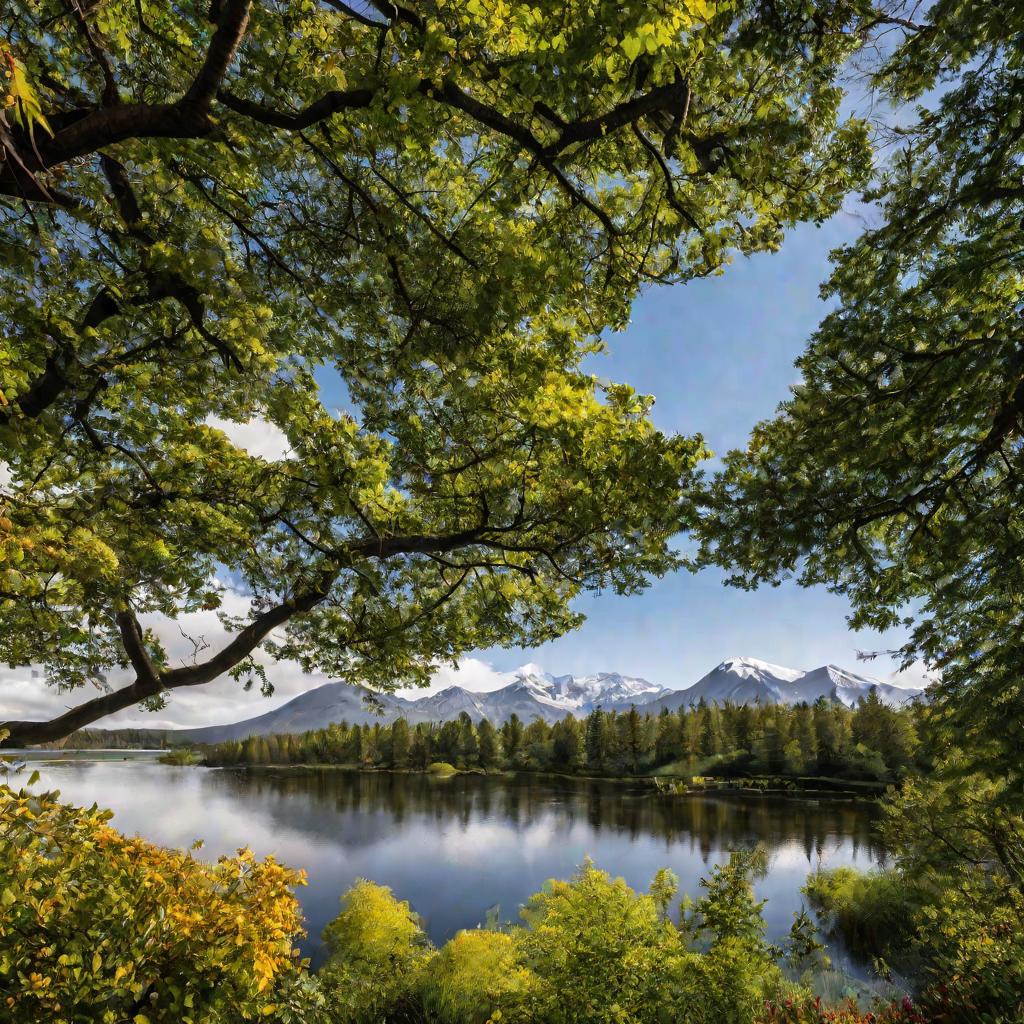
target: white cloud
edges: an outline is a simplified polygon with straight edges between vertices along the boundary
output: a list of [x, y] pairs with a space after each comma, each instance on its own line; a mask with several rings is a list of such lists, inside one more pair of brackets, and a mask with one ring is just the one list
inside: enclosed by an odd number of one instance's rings
[[449, 665], [441, 666], [434, 675], [429, 687], [421, 688], [417, 687], [407, 688], [396, 691], [399, 696], [415, 699], [438, 691], [450, 686], [459, 686], [475, 692], [486, 692], [496, 690], [509, 684], [520, 671], [500, 671], [490, 663], [481, 659], [470, 657], [463, 657], [455, 669]]
[[[153, 728], [173, 728], [230, 723], [263, 714], [285, 703], [298, 694], [330, 681], [325, 675], [304, 673], [295, 663], [284, 662], [267, 666], [267, 675], [275, 685], [275, 695], [264, 699], [256, 685], [250, 692], [244, 691], [241, 684], [225, 677], [205, 685], [172, 691], [166, 708], [156, 714], [133, 707], [93, 723], [98, 728], [134, 727]], [[46, 685], [42, 671], [6, 668], [0, 671], [0, 720], [47, 720], [96, 696], [98, 691], [88, 686], [68, 693], [60, 693]], [[128, 682], [125, 677], [110, 675], [110, 684], [115, 688]]]
[[290, 458], [291, 450], [287, 437], [277, 426], [260, 417], [255, 417], [244, 423], [240, 423], [212, 415], [206, 418], [206, 424], [222, 431], [235, 446], [244, 450], [253, 456], [272, 461]]
[[[300, 693], [330, 681], [325, 675], [305, 673], [295, 662], [276, 663], [264, 656], [259, 657], [276, 689], [273, 698], [263, 698], [257, 686], [247, 693], [240, 684], [226, 677], [205, 685], [172, 691], [166, 708], [158, 713], [144, 712], [133, 706], [94, 724], [98, 727], [136, 726], [156, 728], [228, 723], [265, 713]], [[0, 673], [0, 719], [46, 720], [96, 696], [99, 691], [90, 686], [61, 694], [46, 684], [43, 670], [28, 668], [1, 668]], [[174, 621], [161, 616], [143, 616], [143, 624], [155, 632], [165, 647], [171, 666], [183, 665], [207, 659], [227, 642], [230, 635], [219, 620], [215, 610], [191, 612]], [[225, 590], [222, 600], [222, 610], [233, 616], [244, 616], [249, 608], [249, 599], [236, 591]], [[131, 678], [127, 672], [112, 672], [107, 680], [113, 688], [125, 685]]]
[[[236, 722], [271, 711], [296, 696], [333, 680], [322, 673], [306, 673], [296, 662], [278, 662], [257, 653], [257, 660], [264, 666], [275, 691], [271, 698], [262, 697], [257, 683], [250, 692], [226, 676], [205, 685], [170, 691], [167, 707], [155, 714], [132, 707], [95, 723], [96, 727], [180, 728]], [[63, 694], [46, 685], [42, 669], [0, 669], [0, 719], [46, 720], [98, 695], [92, 686]], [[227, 642], [230, 636], [221, 623], [215, 610], [191, 612], [174, 621], [158, 615], [143, 617], [143, 624], [158, 634], [173, 667], [207, 659]], [[468, 657], [461, 660], [458, 667], [441, 666], [429, 688], [412, 688], [398, 691], [401, 695], [416, 698], [456, 684], [478, 692], [495, 690], [511, 682], [517, 672], [500, 671], [483, 659]], [[228, 588], [222, 596], [222, 610], [232, 616], [245, 616], [249, 608], [248, 597]], [[129, 673], [111, 672], [108, 682], [114, 688], [127, 684]]]

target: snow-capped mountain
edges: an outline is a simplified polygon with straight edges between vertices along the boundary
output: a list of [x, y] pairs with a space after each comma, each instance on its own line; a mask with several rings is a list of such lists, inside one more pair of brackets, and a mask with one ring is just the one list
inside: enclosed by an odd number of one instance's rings
[[568, 675], [556, 676], [545, 676], [555, 694], [565, 702], [570, 702], [580, 709], [588, 712], [598, 705], [608, 710], [649, 702], [672, 691], [641, 678], [625, 676], [618, 673], [599, 673], [595, 675], [579, 676]]
[[407, 705], [406, 716], [411, 722], [444, 721], [458, 718], [462, 712], [466, 712], [475, 723], [479, 723], [484, 717], [489, 717], [484, 707], [484, 701], [490, 695], [474, 693], [458, 686], [451, 686], [428, 696], [414, 700], [402, 702]]
[[402, 713], [412, 722], [449, 720], [465, 711], [475, 723], [486, 717], [495, 724], [502, 724], [514, 714], [527, 723], [537, 716], [552, 724], [567, 714], [583, 716], [599, 705], [607, 710], [623, 710], [634, 704], [640, 706], [670, 691], [642, 679], [609, 673], [578, 677], [571, 675], [553, 676], [531, 665], [521, 669], [511, 683], [495, 691], [475, 693], [453, 686], [426, 697], [406, 702], [407, 706]]
[[515, 714], [526, 724], [535, 717], [539, 717], [552, 724], [574, 710], [567, 701], [559, 700], [545, 676], [529, 675], [520, 675], [510, 684], [498, 690], [481, 695], [487, 716], [495, 724], [501, 724]]
[[524, 666], [509, 684], [495, 691], [479, 693], [455, 686], [412, 700], [386, 694], [371, 694], [366, 688], [333, 682], [300, 695], [275, 710], [255, 718], [233, 724], [180, 731], [174, 737], [186, 742], [213, 742], [286, 732], [297, 733], [343, 721], [353, 724], [387, 723], [404, 716], [410, 723], [451, 721], [464, 712], [477, 724], [485, 717], [498, 726], [515, 714], [526, 724], [538, 716], [551, 724], [569, 714], [582, 718], [598, 706], [606, 710], [626, 710], [632, 705], [652, 714], [698, 704], [702, 698], [709, 703], [812, 703], [821, 697], [853, 706], [875, 688], [883, 702], [896, 707], [922, 694], [922, 689], [900, 687], [829, 665], [805, 672], [749, 658], [732, 658], [720, 664], [687, 690], [669, 690], [641, 678], [609, 673], [581, 676], [548, 674], [534, 665]]
[[898, 686], [848, 671], [833, 665], [827, 665], [808, 671], [795, 670], [751, 658], [732, 658], [723, 662], [688, 689], [672, 692], [646, 705], [645, 709], [658, 713], [664, 706], [672, 710], [697, 704], [702, 698], [708, 703], [744, 703], [781, 704], [812, 703], [820, 698], [838, 701], [852, 708], [874, 688], [882, 701], [892, 706], [902, 705], [923, 693], [922, 689]]

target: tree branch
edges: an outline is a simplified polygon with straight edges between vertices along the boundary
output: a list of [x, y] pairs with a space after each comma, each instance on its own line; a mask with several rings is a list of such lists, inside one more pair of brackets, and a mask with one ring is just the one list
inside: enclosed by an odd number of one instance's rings
[[250, 9], [250, 0], [226, 0], [220, 10], [219, 22], [208, 49], [203, 65], [181, 102], [194, 105], [205, 113], [209, 108], [220, 84], [232, 62], [247, 28]]
[[157, 671], [145, 649], [139, 624], [131, 613], [118, 614], [117, 622], [126, 651], [137, 675], [130, 685], [88, 701], [49, 721], [0, 721], [0, 728], [9, 730], [6, 746], [22, 746], [54, 741], [109, 715], [130, 707], [167, 690], [207, 683], [227, 672], [251, 654], [274, 629], [311, 610], [326, 599], [342, 570], [338, 563], [363, 558], [387, 559], [403, 554], [426, 554], [447, 552], [482, 542], [487, 530], [481, 526], [450, 534], [360, 538], [336, 550], [334, 566], [321, 569], [314, 584], [258, 615], [216, 654], [205, 662], [175, 669]]
[[368, 88], [346, 90], [332, 90], [318, 100], [301, 110], [293, 112], [283, 111], [239, 97], [229, 90], [221, 89], [217, 94], [218, 101], [235, 112], [263, 124], [288, 130], [300, 131], [342, 110], [364, 108], [372, 102], [375, 92]]
[[133, 138], [201, 138], [214, 128], [208, 116], [211, 104], [244, 35], [248, 21], [250, 0], [227, 0], [220, 14], [218, 25], [199, 71], [184, 95], [174, 102], [161, 104], [118, 104], [100, 107], [87, 112], [48, 138], [38, 137], [31, 148], [19, 154], [23, 169], [21, 173], [7, 161], [0, 172], [0, 194], [22, 197], [30, 191], [49, 195], [33, 176], [76, 158], [97, 152], [104, 147]]

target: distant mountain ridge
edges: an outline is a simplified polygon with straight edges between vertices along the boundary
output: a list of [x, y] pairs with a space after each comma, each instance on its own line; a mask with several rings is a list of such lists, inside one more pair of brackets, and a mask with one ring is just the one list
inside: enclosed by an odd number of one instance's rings
[[920, 688], [900, 687], [827, 664], [806, 673], [750, 658], [727, 659], [687, 689], [671, 690], [640, 678], [611, 673], [582, 676], [548, 674], [531, 665], [520, 670], [512, 682], [497, 690], [479, 693], [455, 686], [412, 700], [339, 682], [326, 684], [302, 694], [277, 709], [243, 722], [168, 732], [167, 736], [175, 741], [212, 743], [274, 733], [298, 733], [343, 721], [353, 724], [386, 724], [402, 716], [412, 724], [450, 720], [465, 712], [477, 724], [485, 718], [499, 725], [515, 714], [526, 723], [539, 716], [551, 724], [569, 714], [582, 717], [598, 706], [606, 710], [626, 710], [634, 704], [639, 710], [654, 714], [700, 703], [750, 703], [775, 704], [812, 703], [821, 697], [853, 706], [874, 688], [882, 701], [897, 707], [923, 694]]
[[787, 704], [812, 703], [821, 698], [839, 702], [851, 708], [874, 689], [883, 702], [892, 706], [899, 706], [921, 695], [924, 691], [920, 688], [900, 687], [828, 664], [807, 672], [787, 668], [751, 658], [733, 658], [723, 662], [688, 689], [670, 693], [650, 703], [646, 709], [658, 713], [664, 706], [672, 710], [699, 703], [702, 698], [708, 703], [736, 703]]

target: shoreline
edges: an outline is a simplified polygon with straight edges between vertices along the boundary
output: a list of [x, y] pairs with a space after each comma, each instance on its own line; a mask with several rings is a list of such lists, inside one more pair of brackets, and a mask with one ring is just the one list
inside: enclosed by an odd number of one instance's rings
[[473, 776], [486, 778], [551, 779], [585, 782], [642, 785], [654, 795], [672, 799], [728, 793], [752, 796], [782, 796], [794, 798], [858, 800], [874, 803], [893, 784], [809, 776], [799, 781], [822, 784], [826, 786], [739, 786], [739, 780], [717, 779], [710, 785], [689, 785], [682, 792], [659, 791], [657, 780], [684, 781], [682, 776], [616, 776], [580, 775], [547, 771], [519, 771], [507, 769], [487, 772], [481, 769], [458, 769], [448, 772], [433, 772], [427, 769], [374, 767], [335, 763], [210, 765], [200, 761], [194, 766], [227, 771], [311, 772], [338, 771], [372, 775], [422, 776], [444, 780], [460, 776]]

